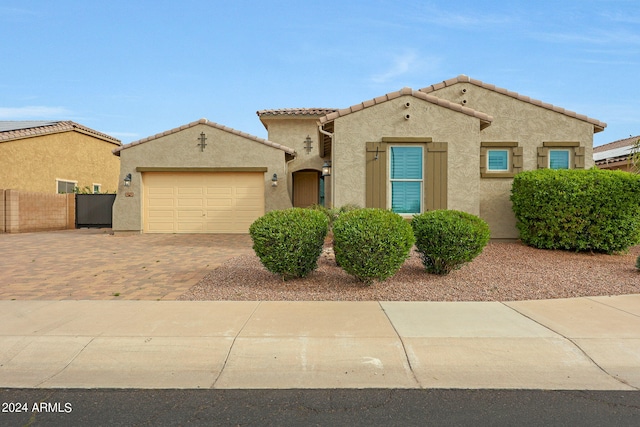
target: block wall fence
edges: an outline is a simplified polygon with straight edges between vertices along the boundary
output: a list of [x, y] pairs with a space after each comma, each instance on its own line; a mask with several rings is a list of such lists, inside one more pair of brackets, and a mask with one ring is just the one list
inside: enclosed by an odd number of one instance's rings
[[75, 229], [75, 194], [52, 194], [27, 192], [10, 189], [6, 190], [0, 189], [0, 233], [13, 233]]

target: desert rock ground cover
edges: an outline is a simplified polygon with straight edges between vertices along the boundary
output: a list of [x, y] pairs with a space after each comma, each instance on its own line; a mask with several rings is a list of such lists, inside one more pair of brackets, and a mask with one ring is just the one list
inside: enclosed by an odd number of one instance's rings
[[265, 269], [255, 255], [243, 255], [229, 260], [211, 272], [197, 284], [177, 299], [184, 300], [213, 300], [372, 301], [502, 301], [630, 294], [640, 293], [640, 273], [635, 267], [635, 261], [640, 253], [640, 246], [632, 247], [627, 254], [613, 255], [540, 250], [528, 247], [518, 242], [490, 242], [474, 261], [445, 276], [427, 275], [415, 250], [396, 275], [383, 282], [375, 282], [370, 286], [366, 286], [336, 266], [331, 248], [327, 245], [318, 262], [318, 269], [305, 278], [285, 281]]

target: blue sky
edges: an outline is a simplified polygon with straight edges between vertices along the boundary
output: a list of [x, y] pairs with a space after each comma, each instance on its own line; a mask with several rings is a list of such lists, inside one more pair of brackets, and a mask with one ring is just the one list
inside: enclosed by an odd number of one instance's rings
[[343, 108], [407, 86], [417, 89], [463, 74], [604, 121], [609, 127], [594, 137], [595, 146], [640, 133], [640, 4], [637, 0], [439, 1], [350, 1], [346, 0], [302, 1], [209, 1], [63, 0], [53, 1], [3, 0], [0, 7], [0, 120], [71, 120], [130, 142], [203, 118], [261, 137], [268, 135], [254, 112], [260, 109], [310, 107]]

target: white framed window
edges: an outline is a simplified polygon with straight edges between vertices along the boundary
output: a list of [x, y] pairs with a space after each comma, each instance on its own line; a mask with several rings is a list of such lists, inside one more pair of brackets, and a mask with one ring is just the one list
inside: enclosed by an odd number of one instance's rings
[[390, 164], [389, 169], [390, 203], [392, 211], [401, 214], [418, 214], [422, 212], [423, 208], [423, 160], [424, 156], [423, 147], [409, 146], [391, 146], [389, 149], [389, 160]]
[[567, 149], [549, 149], [548, 156], [548, 167], [551, 169], [570, 169], [570, 151]]
[[95, 184], [94, 182], [93, 187], [93, 193], [96, 194], [100, 193], [101, 189], [101, 184]]
[[486, 158], [487, 162], [486, 169], [487, 172], [510, 172], [510, 159], [509, 150], [505, 149], [487, 149], [486, 154]]
[[57, 193], [74, 193], [76, 188], [77, 188], [77, 181], [66, 180], [62, 179], [56, 179], [56, 189]]

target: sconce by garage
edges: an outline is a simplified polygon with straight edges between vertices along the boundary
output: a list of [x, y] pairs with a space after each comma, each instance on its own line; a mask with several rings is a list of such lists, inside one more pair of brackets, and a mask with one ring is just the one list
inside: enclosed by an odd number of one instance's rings
[[131, 184], [132, 177], [130, 173], [126, 175], [123, 182], [125, 187], [129, 187]]
[[278, 185], [278, 179], [277, 174], [274, 173], [271, 182], [272, 180], [271, 186], [273, 187], [277, 187]]
[[322, 167], [322, 177], [331, 176], [331, 162], [329, 161], [325, 161]]

